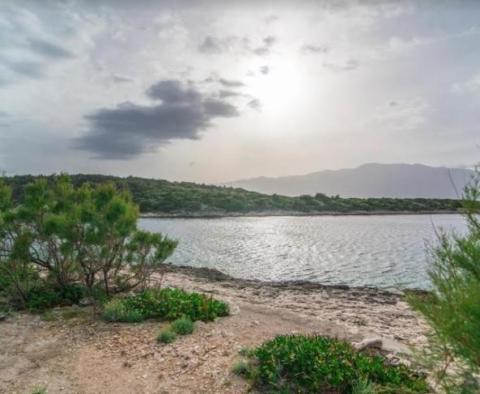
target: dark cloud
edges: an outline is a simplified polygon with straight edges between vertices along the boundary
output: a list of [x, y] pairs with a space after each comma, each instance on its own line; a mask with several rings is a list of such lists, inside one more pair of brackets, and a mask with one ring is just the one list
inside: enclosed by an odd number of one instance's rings
[[28, 41], [30, 48], [36, 53], [46, 57], [58, 59], [70, 58], [74, 55], [69, 51], [60, 46], [44, 40], [34, 38], [30, 38]]
[[146, 152], [154, 151], [158, 146], [165, 144], [175, 139], [198, 139], [201, 131], [210, 127], [212, 119], [221, 117], [226, 118], [239, 116], [238, 110], [228, 102], [209, 96], [203, 95], [192, 86], [186, 86], [179, 81], [173, 80], [159, 82], [149, 88], [146, 93], [150, 98], [161, 101], [159, 105], [147, 106], [134, 104], [129, 102], [120, 104], [114, 109], [100, 109], [90, 114], [85, 117], [90, 125], [90, 130], [83, 136], [76, 140], [75, 144], [77, 148], [94, 153], [98, 158], [107, 159], [129, 159]]
[[243, 82], [235, 80], [229, 80], [222, 78], [220, 78], [219, 81], [220, 84], [226, 87], [232, 88], [241, 87], [245, 86], [245, 84]]
[[270, 71], [270, 67], [266, 65], [265, 65], [261, 67], [260, 68], [260, 73], [265, 74], [263, 75], [267, 75]]
[[320, 54], [329, 52], [329, 48], [327, 46], [323, 45], [305, 45], [299, 50], [304, 54]]

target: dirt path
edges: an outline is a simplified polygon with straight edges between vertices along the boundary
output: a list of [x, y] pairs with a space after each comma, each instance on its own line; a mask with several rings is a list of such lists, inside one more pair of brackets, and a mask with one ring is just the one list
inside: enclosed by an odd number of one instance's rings
[[385, 347], [392, 353], [409, 351], [405, 345], [423, 343], [425, 327], [398, 296], [374, 290], [362, 289], [347, 289], [317, 286], [262, 284], [255, 282], [234, 281], [224, 277], [206, 278], [201, 271], [198, 276], [191, 270], [178, 270], [165, 276], [164, 284], [209, 293], [230, 303], [233, 315], [211, 323], [198, 323], [193, 335], [178, 338], [172, 345], [157, 344], [155, 339], [163, 323], [151, 322], [136, 324], [109, 324], [93, 319], [89, 310], [76, 307], [57, 310], [47, 319], [26, 314], [18, 314], [0, 323], [0, 393], [31, 393], [35, 387], [45, 387], [49, 393], [117, 393], [244, 393], [248, 388], [247, 383], [230, 372], [232, 366], [239, 357], [238, 352], [242, 347], [256, 345], [279, 334], [294, 333], [317, 333], [347, 339], [353, 342], [372, 337], [382, 337]]

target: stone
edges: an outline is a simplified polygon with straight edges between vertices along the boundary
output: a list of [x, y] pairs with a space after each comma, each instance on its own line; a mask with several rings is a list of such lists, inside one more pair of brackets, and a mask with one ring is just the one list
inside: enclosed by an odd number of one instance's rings
[[94, 299], [91, 297], [85, 297], [81, 299], [78, 304], [79, 306], [84, 307], [90, 306], [94, 304]]
[[354, 348], [359, 351], [362, 351], [368, 349], [376, 349], [381, 350], [383, 345], [383, 342], [381, 338], [367, 338], [354, 345]]

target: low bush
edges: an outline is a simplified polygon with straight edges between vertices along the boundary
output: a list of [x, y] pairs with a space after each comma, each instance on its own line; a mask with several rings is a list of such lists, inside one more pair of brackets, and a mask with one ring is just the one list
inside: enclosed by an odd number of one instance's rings
[[130, 313], [135, 313], [136, 316], [140, 316], [140, 320], [151, 319], [162, 319], [171, 321], [183, 317], [187, 317], [192, 321], [202, 320], [203, 321], [211, 321], [218, 317], [228, 316], [229, 312], [228, 304], [222, 301], [217, 300], [195, 292], [190, 293], [180, 289], [172, 288], [165, 288], [161, 289], [148, 289], [140, 293], [120, 299], [116, 299], [107, 303], [105, 306], [104, 316], [107, 321], [127, 321], [122, 318]]
[[140, 311], [133, 309], [129, 309], [122, 300], [118, 299], [114, 299], [105, 304], [103, 312], [103, 317], [106, 321], [113, 322], [129, 322], [127, 323], [139, 322], [143, 320], [143, 317]]
[[163, 331], [158, 335], [157, 340], [157, 342], [166, 344], [174, 342], [176, 338], [176, 333], [172, 331], [169, 329]]
[[237, 375], [246, 377], [247, 378], [251, 376], [251, 367], [247, 362], [243, 361], [237, 361], [232, 368], [232, 372]]
[[182, 317], [172, 322], [171, 327], [173, 331], [177, 334], [182, 335], [188, 335], [194, 332], [194, 324], [190, 318], [186, 317]]
[[402, 364], [396, 366], [387, 364], [382, 356], [370, 356], [354, 350], [351, 345], [346, 342], [321, 336], [279, 336], [255, 349], [252, 353], [248, 376], [254, 381], [255, 386], [266, 389], [267, 391], [305, 393], [315, 392], [328, 393], [340, 393], [367, 392], [372, 391], [384, 393], [427, 393], [429, 389], [424, 377], [412, 371]]

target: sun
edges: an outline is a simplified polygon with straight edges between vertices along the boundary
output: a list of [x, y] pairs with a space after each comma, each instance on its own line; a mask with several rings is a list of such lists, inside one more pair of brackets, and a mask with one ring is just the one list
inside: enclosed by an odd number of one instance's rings
[[299, 105], [300, 106], [307, 88], [305, 81], [305, 75], [303, 75], [300, 65], [294, 59], [276, 58], [271, 61], [269, 65], [257, 66], [259, 71], [250, 84], [250, 94], [262, 102], [262, 112], [273, 114], [277, 116], [287, 115]]

